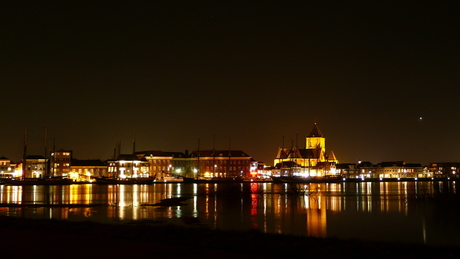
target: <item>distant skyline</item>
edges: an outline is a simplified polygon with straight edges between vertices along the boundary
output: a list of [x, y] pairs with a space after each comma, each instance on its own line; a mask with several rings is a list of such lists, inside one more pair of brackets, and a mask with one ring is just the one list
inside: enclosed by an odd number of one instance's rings
[[297, 141], [302, 146], [315, 121], [326, 138], [326, 152], [333, 151], [340, 162], [370, 161], [374, 163], [398, 160], [417, 163], [460, 161], [459, 121], [456, 117], [460, 80], [460, 42], [458, 10], [454, 3], [425, 1], [388, 3], [377, 1], [355, 2], [329, 1], [325, 3], [299, 1], [260, 3], [199, 1], [187, 2], [165, 1], [138, 2], [126, 1], [80, 1], [55, 4], [33, 2], [26, 5], [15, 1], [3, 1], [0, 5], [1, 36], [0, 71], [2, 126], [0, 137], [0, 155], [18, 161], [22, 156], [22, 147], [25, 128], [29, 128], [29, 154], [43, 154], [44, 126], [48, 126], [48, 140], [55, 139], [57, 149], [73, 150], [77, 159], [107, 159], [112, 156], [115, 138], [122, 141], [122, 153], [131, 153], [134, 134], [137, 150], [192, 151], [197, 149], [200, 138], [200, 149], [212, 149], [214, 133], [216, 149], [227, 149], [231, 137], [231, 148], [243, 150], [257, 160], [272, 164], [284, 135], [285, 147]]

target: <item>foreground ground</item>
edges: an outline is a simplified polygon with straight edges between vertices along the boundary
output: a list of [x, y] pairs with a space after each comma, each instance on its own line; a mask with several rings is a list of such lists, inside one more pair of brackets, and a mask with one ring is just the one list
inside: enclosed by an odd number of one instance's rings
[[327, 258], [331, 257], [344, 258], [460, 258], [460, 247], [432, 247], [420, 245], [397, 243], [371, 242], [355, 240], [343, 240], [331, 238], [325, 238], [304, 237], [261, 233], [257, 231], [235, 232], [212, 230], [200, 227], [182, 227], [150, 221], [135, 222], [117, 225], [88, 222], [75, 222], [52, 220], [37, 220], [8, 217], [0, 217], [0, 253], [2, 258], [102, 258], [111, 257], [116, 258], [141, 256], [145, 258], [262, 258]]

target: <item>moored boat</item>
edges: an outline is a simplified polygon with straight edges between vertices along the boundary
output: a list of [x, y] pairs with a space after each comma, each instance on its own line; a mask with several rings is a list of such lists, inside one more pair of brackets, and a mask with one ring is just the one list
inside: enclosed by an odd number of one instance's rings
[[71, 179], [59, 177], [49, 177], [44, 179], [38, 178], [31, 178], [17, 179], [19, 178], [5, 179], [4, 182], [5, 184], [10, 185], [67, 185], [72, 184], [75, 182]]
[[184, 183], [242, 183], [244, 179], [240, 178], [236, 177], [237, 178], [194, 178], [184, 177], [183, 180]]
[[161, 178], [156, 178], [154, 181], [154, 183], [179, 183], [184, 182], [184, 179], [181, 177], [159, 177]]
[[118, 178], [98, 177], [93, 177], [96, 181], [96, 183], [101, 184], [152, 184], [155, 178]]

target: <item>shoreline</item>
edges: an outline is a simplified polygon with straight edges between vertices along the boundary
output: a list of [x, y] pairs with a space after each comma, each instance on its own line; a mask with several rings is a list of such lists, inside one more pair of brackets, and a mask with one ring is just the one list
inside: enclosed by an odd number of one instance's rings
[[[20, 245], [30, 248], [30, 255], [49, 258], [62, 256], [64, 252], [70, 250], [70, 255], [76, 258], [82, 254], [92, 258], [91, 254], [97, 252], [101, 257], [110, 254], [119, 255], [125, 253], [131, 255], [139, 253], [145, 255], [153, 251], [157, 255], [173, 258], [184, 256], [193, 258], [194, 252], [197, 257], [208, 258], [215, 254], [220, 257], [224, 255], [257, 258], [280, 258], [306, 256], [318, 256], [322, 257], [337, 256], [344, 258], [365, 258], [370, 257], [377, 258], [390, 256], [396, 258], [430, 257], [435, 258], [457, 258], [460, 254], [460, 246], [432, 246], [417, 244], [355, 240], [346, 240], [335, 238], [322, 238], [275, 234], [268, 234], [253, 230], [243, 232], [235, 231], [212, 230], [199, 226], [179, 226], [156, 221], [144, 220], [121, 224], [108, 224], [85, 221], [75, 222], [71, 221], [48, 219], [31, 219], [0, 216], [0, 232], [3, 238], [1, 244], [2, 251], [15, 255], [15, 250], [8, 250]], [[17, 240], [18, 236], [25, 235], [23, 240]]]
[[0, 185], [11, 186], [34, 186], [32, 185], [56, 186], [88, 184], [109, 185], [116, 185], [120, 184], [131, 185], [141, 185], [148, 184], [146, 185], [163, 184], [191, 184], [210, 183], [233, 184], [269, 183], [279, 184], [282, 183], [301, 183], [305, 184], [328, 183], [363, 183], [386, 182], [453, 182], [460, 181], [460, 177], [440, 177], [418, 178], [408, 178], [410, 177], [402, 178], [352, 178], [344, 177], [338, 180], [320, 179], [309, 179], [300, 177], [289, 180], [280, 180], [278, 176], [273, 179], [235, 181], [231, 180], [226, 181], [218, 180], [202, 180], [184, 181], [178, 182], [174, 181], [168, 182], [157, 182], [153, 181], [150, 183], [127, 183], [123, 182], [115, 183], [103, 183], [83, 181], [77, 181], [64, 183], [54, 182], [45, 183], [41, 182], [22, 182], [19, 180], [15, 182], [10, 182], [6, 183], [4, 179], [0, 179]]

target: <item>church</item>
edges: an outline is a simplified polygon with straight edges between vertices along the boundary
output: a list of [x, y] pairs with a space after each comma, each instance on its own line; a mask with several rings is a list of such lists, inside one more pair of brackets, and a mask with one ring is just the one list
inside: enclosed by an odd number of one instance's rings
[[318, 176], [335, 175], [335, 166], [338, 162], [338, 161], [335, 155], [332, 151], [328, 154], [326, 153], [325, 138], [315, 122], [313, 129], [306, 138], [305, 144], [305, 148], [292, 147], [288, 148], [282, 147], [278, 149], [278, 153], [274, 161], [275, 168], [280, 169], [280, 176], [288, 176], [286, 175], [307, 177], [310, 176]]

